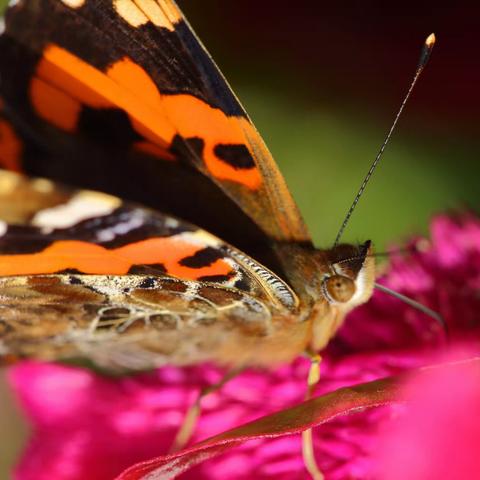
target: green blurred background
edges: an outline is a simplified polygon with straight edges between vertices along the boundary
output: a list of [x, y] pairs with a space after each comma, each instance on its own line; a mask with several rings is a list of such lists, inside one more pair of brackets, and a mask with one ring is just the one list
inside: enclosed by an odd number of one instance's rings
[[432, 30], [438, 35], [431, 61], [418, 84], [386, 152], [383, 161], [353, 217], [343, 239], [353, 241], [371, 238], [380, 250], [390, 242], [418, 232], [426, 232], [429, 218], [435, 212], [462, 206], [477, 207], [480, 166], [476, 155], [479, 150], [478, 111], [480, 105], [478, 47], [476, 24], [480, 8], [458, 4], [449, 7], [427, 2], [340, 2], [299, 1], [295, 2], [256, 1], [228, 2], [218, 0], [184, 1], [180, 3], [243, 102], [276, 158], [319, 246], [330, 245], [352, 200], [392, 121], [413, 74], [422, 42]]
[[[388, 147], [382, 163], [354, 215], [343, 239], [351, 241], [372, 239], [379, 249], [416, 233], [426, 233], [431, 214], [453, 208], [478, 208], [480, 175], [478, 121], [480, 102], [480, 65], [478, 60], [479, 42], [477, 35], [480, 6], [463, 2], [401, 2], [366, 1], [348, 2], [249, 0], [238, 1], [212, 0], [178, 0], [185, 13], [233, 86], [276, 158], [319, 246], [330, 245], [355, 194], [391, 123], [412, 76], [423, 39], [434, 30], [437, 36], [437, 43], [430, 63], [419, 83]], [[4, 389], [0, 391], [0, 429], [1, 435], [0, 478], [9, 478], [8, 472], [23, 441], [25, 429]]]

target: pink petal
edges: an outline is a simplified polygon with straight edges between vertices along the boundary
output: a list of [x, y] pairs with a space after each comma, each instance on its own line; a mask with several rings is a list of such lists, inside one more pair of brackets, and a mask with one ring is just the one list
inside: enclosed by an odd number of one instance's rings
[[406, 387], [404, 394], [413, 399], [412, 403], [407, 406], [399, 413], [397, 418], [383, 426], [379, 442], [381, 452], [378, 464], [380, 471], [379, 478], [387, 480], [431, 480], [444, 479], [467, 480], [477, 478], [480, 471], [480, 457], [477, 452], [480, 441], [480, 370], [476, 364], [467, 362], [422, 373], [414, 377]]

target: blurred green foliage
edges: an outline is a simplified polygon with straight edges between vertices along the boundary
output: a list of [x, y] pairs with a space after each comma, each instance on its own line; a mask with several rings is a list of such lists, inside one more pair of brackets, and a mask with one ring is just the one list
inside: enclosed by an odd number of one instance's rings
[[[333, 241], [346, 212], [381, 144], [393, 117], [382, 125], [366, 111], [355, 111], [347, 115], [343, 112], [322, 110], [319, 106], [310, 107], [307, 99], [282, 98], [274, 94], [246, 89], [241, 95], [278, 162], [299, 205], [318, 245], [328, 247]], [[399, 240], [411, 234], [426, 233], [430, 216], [436, 212], [468, 206], [475, 208], [478, 203], [478, 171], [472, 171], [470, 159], [474, 146], [452, 141], [425, 143], [420, 130], [418, 136], [402, 133], [402, 126], [409, 122], [407, 108], [376, 172], [358, 206], [345, 233], [344, 240], [353, 241], [372, 239], [380, 250], [390, 242]]]

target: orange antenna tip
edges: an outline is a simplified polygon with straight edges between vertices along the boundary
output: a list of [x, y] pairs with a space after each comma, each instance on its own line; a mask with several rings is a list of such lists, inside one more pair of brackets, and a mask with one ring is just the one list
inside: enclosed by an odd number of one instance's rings
[[436, 42], [436, 38], [434, 33], [431, 33], [427, 38], [425, 42], [425, 45], [429, 48], [431, 49], [435, 43]]
[[417, 69], [417, 72], [420, 73], [426, 65], [429, 59], [434, 45], [436, 41], [435, 33], [431, 33], [426, 39], [421, 52]]

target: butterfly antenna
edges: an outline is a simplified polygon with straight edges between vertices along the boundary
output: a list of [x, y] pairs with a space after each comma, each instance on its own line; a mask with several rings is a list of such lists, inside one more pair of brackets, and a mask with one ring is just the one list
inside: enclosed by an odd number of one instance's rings
[[428, 36], [423, 45], [419, 60], [413, 79], [397, 113], [390, 129], [379, 151], [361, 185], [347, 214], [335, 239], [334, 246], [338, 245], [351, 216], [357, 205], [373, 173], [378, 165], [381, 158], [406, 104], [417, 81], [425, 67], [430, 57], [436, 39], [433, 33]]
[[335, 262], [335, 265], [339, 264], [348, 263], [358, 260], [363, 260], [367, 258], [375, 257], [373, 258], [384, 257], [390, 257], [393, 255], [404, 254], [411, 253], [415, 251], [410, 246], [405, 248], [400, 248], [388, 251], [380, 252], [376, 252], [370, 253], [366, 255], [358, 255], [339, 260]]
[[448, 330], [446, 322], [444, 318], [438, 313], [426, 306], [400, 293], [390, 289], [378, 283], [375, 283], [375, 288], [402, 301], [412, 307], [420, 311], [429, 316], [437, 322], [441, 327], [444, 331], [448, 338]]

